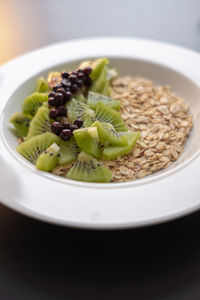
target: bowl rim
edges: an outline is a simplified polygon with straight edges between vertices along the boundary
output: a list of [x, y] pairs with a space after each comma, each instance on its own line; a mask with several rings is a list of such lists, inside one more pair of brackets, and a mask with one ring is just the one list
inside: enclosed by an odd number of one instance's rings
[[[143, 45], [151, 44], [151, 46], [165, 48], [171, 49], [172, 53], [174, 51], [180, 53], [185, 57], [185, 55], [189, 55], [193, 57], [193, 60], [197, 58], [200, 64], [200, 56], [197, 52], [190, 50], [184, 48], [179, 46], [175, 46], [171, 44], [162, 42], [149, 40], [145, 39], [137, 39], [122, 37], [100, 37], [98, 38], [86, 38], [64, 42], [59, 43], [36, 50], [29, 53], [21, 56], [3, 65], [0, 69], [0, 79], [7, 76], [6, 80], [3, 80], [3, 89], [1, 86], [0, 90], [3, 92], [8, 84], [8, 82], [12, 82], [13, 78], [8, 78], [8, 75], [11, 69], [23, 64], [27, 61], [31, 61], [32, 57], [36, 57], [41, 53], [47, 53], [54, 48], [58, 48], [62, 45], [69, 45], [86, 43], [87, 44], [100, 43], [98, 42], [104, 43], [109, 41], [115, 44], [120, 42], [120, 41], [126, 44], [130, 44], [135, 43], [139, 45]], [[191, 207], [187, 208], [175, 213], [155, 219], [156, 218], [129, 223], [123, 222], [122, 223], [118, 222], [117, 223], [109, 222], [98, 223], [94, 222], [84, 223], [65, 221], [58, 219], [49, 217], [29, 209], [25, 207], [16, 205], [16, 203], [8, 203], [5, 199], [0, 199], [0, 201], [11, 208], [30, 216], [49, 222], [53, 223], [82, 228], [96, 228], [94, 229], [118, 228], [139, 227], [149, 225], [166, 221], [186, 214], [196, 210], [200, 205], [199, 203]], [[167, 172], [158, 176], [165, 177], [170, 173], [178, 172], [183, 166], [182, 164], [178, 169], [165, 171]], [[131, 188], [131, 183], [126, 186], [124, 184], [115, 184], [117, 188]], [[146, 178], [144, 181], [145, 185], [150, 183], [155, 179], [150, 178]], [[82, 187], [87, 188], [87, 185], [73, 182], [74, 185]], [[197, 157], [199, 153], [198, 153], [185, 163], [187, 164]], [[157, 60], [157, 58], [151, 60], [145, 59], [151, 62], [160, 64]], [[0, 105], [0, 113], [7, 102], [7, 101], [4, 101], [4, 105]], [[178, 72], [184, 75], [182, 67], [180, 72], [180, 66], [178, 66]], [[19, 83], [22, 78], [15, 83], [15, 90], [19, 85]], [[197, 85], [197, 80], [196, 76], [193, 76], [193, 80]], [[94, 184], [95, 189], [99, 189], [99, 184]], [[102, 187], [110, 188], [110, 187], [102, 183]], [[8, 95], [10, 94], [3, 93], [8, 101]], [[141, 183], [139, 182], [134, 185], [141, 185]], [[37, 67], [32, 75], [32, 77], [37, 69]], [[166, 67], [172, 68], [166, 64]], [[127, 56], [123, 56], [124, 58], [129, 57]], [[89, 183], [88, 188], [91, 188]], [[40, 70], [36, 72], [37, 74]], [[13, 88], [12, 91], [13, 94]]]

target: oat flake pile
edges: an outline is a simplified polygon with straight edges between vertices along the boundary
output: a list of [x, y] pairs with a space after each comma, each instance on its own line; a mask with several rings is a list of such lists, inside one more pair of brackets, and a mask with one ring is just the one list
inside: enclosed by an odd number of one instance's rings
[[192, 115], [188, 113], [189, 108], [189, 104], [174, 94], [169, 86], [154, 86], [152, 82], [143, 78], [126, 77], [122, 78], [119, 77], [112, 82], [112, 98], [122, 101], [122, 116], [128, 126], [133, 130], [141, 132], [141, 136], [134, 149], [130, 154], [120, 157], [113, 161], [103, 162], [110, 167], [113, 173], [113, 182], [121, 182], [138, 179], [157, 171], [166, 168], [179, 158], [184, 148], [184, 145], [192, 128]]

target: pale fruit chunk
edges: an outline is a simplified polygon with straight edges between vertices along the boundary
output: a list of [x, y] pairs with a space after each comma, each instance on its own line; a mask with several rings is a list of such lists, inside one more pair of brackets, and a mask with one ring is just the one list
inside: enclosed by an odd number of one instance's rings
[[100, 158], [101, 156], [102, 151], [100, 146], [99, 143], [99, 139], [97, 129], [96, 127], [90, 127], [88, 128], [83, 128], [75, 130], [73, 133], [77, 144], [81, 149], [97, 158]]
[[58, 165], [58, 153], [60, 149], [60, 147], [55, 143], [54, 143], [44, 151], [38, 158], [36, 164], [36, 168], [40, 170], [48, 172], [52, 170], [52, 169]]

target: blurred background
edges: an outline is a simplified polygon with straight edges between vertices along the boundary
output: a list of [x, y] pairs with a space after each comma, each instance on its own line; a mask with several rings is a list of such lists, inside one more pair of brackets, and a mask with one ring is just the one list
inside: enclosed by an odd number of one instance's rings
[[116, 36], [128, 36], [157, 39], [182, 45], [196, 50], [200, 50], [200, 0], [169, 0], [165, 1], [157, 0], [81, 0], [0, 0], [0, 64], [26, 52], [37, 48], [43, 46], [60, 41], [91, 36], [113, 35]]

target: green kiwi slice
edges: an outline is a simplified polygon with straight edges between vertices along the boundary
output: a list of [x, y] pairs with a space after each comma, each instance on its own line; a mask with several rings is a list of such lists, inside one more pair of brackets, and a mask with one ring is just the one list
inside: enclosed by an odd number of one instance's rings
[[92, 73], [90, 75], [91, 79], [94, 80], [98, 77], [99, 77], [100, 74], [103, 69], [109, 62], [107, 58], [100, 58], [98, 59], [97, 59], [93, 61], [84, 61], [80, 64], [79, 68], [82, 69], [87, 68], [85, 67], [90, 66], [92, 69]]
[[30, 123], [30, 119], [28, 117], [24, 116], [24, 114], [20, 112], [15, 112], [11, 117], [9, 121], [12, 125], [13, 124], [17, 132], [17, 135], [21, 137], [26, 137], [28, 133]]
[[60, 165], [67, 165], [76, 160], [77, 156], [80, 151], [80, 148], [78, 147], [76, 142], [73, 136], [72, 136], [69, 141], [64, 141], [62, 140], [59, 145], [60, 147], [58, 163]]
[[85, 118], [84, 125], [85, 129], [86, 128], [91, 126], [94, 122], [95, 121], [95, 117], [93, 116], [94, 117], [88, 116]]
[[36, 162], [36, 168], [40, 170], [48, 172], [52, 170], [53, 168], [57, 166], [58, 162], [58, 153], [60, 149], [60, 147], [55, 143], [54, 143], [49, 147], [41, 154], [39, 156]]
[[110, 94], [109, 81], [110, 83], [109, 77], [107, 73], [108, 70], [107, 67], [106, 67], [109, 62], [107, 58], [100, 58], [93, 61], [85, 61], [81, 63], [80, 68], [83, 69], [89, 66], [92, 68], [92, 74], [91, 72], [90, 77], [92, 80], [92, 86], [91, 84], [90, 90], [95, 92], [104, 94], [109, 96]]
[[97, 93], [90, 91], [88, 94], [88, 98], [87, 103], [91, 109], [95, 110], [96, 108], [97, 103], [103, 103], [108, 106], [114, 109], [115, 110], [119, 111], [121, 107], [121, 102], [117, 100], [115, 100], [107, 96]]
[[49, 132], [47, 132], [33, 137], [27, 140], [22, 143], [17, 147], [17, 151], [28, 160], [34, 164], [35, 164], [37, 159], [39, 155], [51, 145], [54, 143], [55, 143], [59, 144], [60, 140], [60, 138], [54, 134]]
[[117, 157], [122, 156], [128, 154], [129, 154], [134, 147], [136, 143], [140, 136], [140, 132], [129, 132], [127, 133], [128, 137], [128, 145], [126, 146], [111, 146], [104, 148], [103, 153], [103, 159], [108, 160], [116, 159]]
[[92, 74], [91, 72], [90, 76], [94, 81], [97, 77], [98, 78], [102, 71], [109, 62], [107, 58], [101, 58], [97, 59], [93, 61], [91, 66], [92, 70]]
[[43, 103], [48, 101], [48, 94], [46, 93], [42, 93], [36, 92], [32, 94], [25, 99], [23, 105], [23, 113], [27, 116], [31, 118], [33, 118], [37, 111], [40, 106], [42, 106]]
[[89, 116], [94, 116], [94, 112], [93, 110], [89, 108], [89, 106], [82, 102], [78, 101], [77, 100], [73, 98], [69, 103], [67, 106], [67, 116], [70, 123], [72, 123], [76, 120], [78, 119], [84, 121], [85, 121], [86, 117]]
[[70, 179], [80, 181], [93, 182], [97, 182], [101, 183], [106, 182], [110, 182], [110, 181], [112, 177], [112, 173], [109, 168], [100, 163], [94, 158], [90, 155], [82, 151], [78, 156], [78, 157], [72, 168], [68, 171], [67, 178]]
[[49, 87], [47, 82], [45, 78], [43, 77], [41, 77], [37, 80], [36, 85], [36, 92], [43, 93], [48, 91]]
[[48, 107], [44, 106], [41, 106], [38, 110], [36, 114], [30, 123], [29, 131], [28, 132], [27, 139], [28, 139], [34, 136], [41, 134], [45, 132], [50, 131], [50, 124], [49, 111]]
[[76, 95], [75, 98], [76, 100], [81, 102], [86, 103], [87, 102], [86, 99], [82, 93], [80, 93]]
[[101, 147], [100, 147], [99, 143], [99, 139], [97, 129], [96, 127], [90, 127], [88, 128], [84, 128], [78, 129], [73, 132], [74, 136], [75, 139], [77, 144], [81, 149], [97, 158], [100, 158], [102, 153]]
[[124, 146], [128, 145], [128, 134], [125, 132], [117, 132], [113, 126], [112, 124], [98, 121], [95, 121], [91, 126], [90, 128], [94, 128], [93, 127], [97, 128], [99, 139], [101, 144], [102, 144], [105, 146], [111, 145], [120, 146]]
[[95, 120], [99, 120], [99, 121], [108, 123], [112, 124], [116, 131], [126, 131], [128, 130], [126, 125], [121, 117], [120, 113], [109, 107], [103, 103], [97, 103], [96, 107], [95, 116]]
[[107, 77], [107, 69], [105, 68], [103, 68], [99, 75], [96, 79], [92, 81], [92, 86], [91, 84], [90, 90], [97, 93], [102, 93], [102, 92], [104, 89], [107, 82], [108, 82]]
[[102, 91], [101, 92], [102, 95], [107, 96], [111, 96], [111, 91], [110, 84], [108, 80], [106, 80], [105, 84]]

